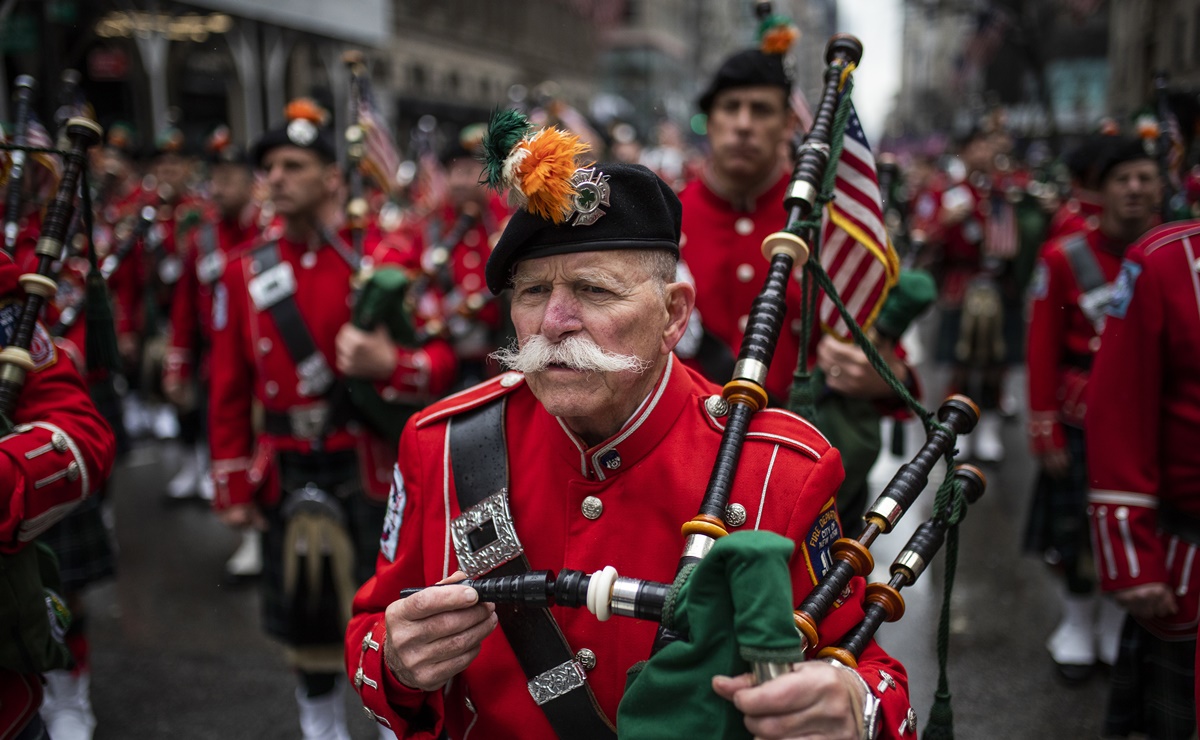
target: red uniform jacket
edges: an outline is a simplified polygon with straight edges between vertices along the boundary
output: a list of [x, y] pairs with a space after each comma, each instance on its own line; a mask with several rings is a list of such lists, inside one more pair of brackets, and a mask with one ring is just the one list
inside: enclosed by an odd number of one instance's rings
[[[12, 553], [25, 546], [71, 511], [77, 504], [100, 487], [109, 474], [115, 458], [115, 441], [111, 430], [95, 408], [79, 374], [66, 357], [58, 353], [45, 327], [38, 323], [30, 351], [35, 366], [28, 372], [11, 420], [16, 425], [11, 433], [0, 438], [0, 553]], [[0, 736], [5, 736], [10, 727], [22, 727], [40, 706], [41, 684], [37, 676], [26, 676], [0, 670]], [[7, 345], [25, 297], [16, 280], [22, 271], [5, 255], [0, 255], [0, 345]]]
[[1200, 242], [1200, 220], [1166, 225], [1150, 232], [1129, 250], [1116, 286], [1118, 291], [1110, 308], [1102, 346], [1092, 370], [1086, 431], [1091, 489], [1089, 503], [1098, 569], [1103, 589], [1111, 592], [1147, 583], [1166, 583], [1174, 588], [1180, 611], [1172, 618], [1144, 624], [1162, 637], [1195, 638], [1200, 607], [1200, 570], [1195, 539], [1173, 535], [1186, 520], [1200, 521]]
[[[696, 287], [696, 309], [704, 326], [732, 349], [734, 356], [738, 353], [753, 301], [761, 292], [770, 264], [763, 256], [761, 248], [764, 238], [785, 226], [786, 214], [781, 203], [791, 175], [786, 175], [750, 203], [735, 205], [716, 193], [700, 178], [689, 183], [679, 195], [683, 206], [681, 245], [681, 256], [692, 276]], [[802, 327], [801, 286], [793, 279], [787, 286], [787, 310], [765, 385], [775, 399], [787, 399], [798, 358]], [[820, 334], [814, 323], [810, 345], [810, 360], [815, 359], [814, 349]]]
[[[256, 435], [252, 425], [252, 407], [257, 403], [266, 413], [285, 415], [314, 407], [325, 399], [301, 395], [297, 369], [270, 313], [256, 309], [249, 288], [261, 269], [250, 246], [231, 258], [213, 295], [213, 333], [210, 396], [210, 444], [217, 508], [254, 502], [273, 504], [279, 495], [273, 474], [272, 455], [274, 451], [310, 452], [313, 440], [283, 435]], [[329, 368], [336, 374], [335, 335], [351, 317], [351, 270], [345, 260], [328, 244], [307, 255], [307, 246], [286, 240], [270, 229], [265, 240], [277, 240], [283, 265], [290, 265], [295, 281], [295, 301], [309, 333]], [[376, 385], [384, 400], [437, 398], [453, 381], [456, 366], [452, 351], [444, 341], [434, 341], [415, 351], [398, 347], [398, 363], [392, 378]], [[341, 424], [324, 441], [324, 450], [331, 452], [358, 448], [366, 491], [384, 495], [390, 481], [395, 452], [355, 424]], [[381, 242], [378, 231], [369, 228], [365, 239], [366, 253], [375, 264], [405, 264], [405, 255]], [[348, 232], [340, 234], [345, 244], [351, 244]]]
[[[507, 373], [431, 406], [410, 421], [404, 433], [375, 575], [357, 594], [347, 635], [347, 669], [356, 680], [365, 707], [402, 738], [436, 738], [444, 726], [451, 738], [473, 737], [494, 739], [555, 737], [549, 724], [529, 694], [525, 678], [501, 629], [486, 637], [478, 657], [442, 691], [424, 693], [404, 687], [385, 666], [381, 650], [386, 631], [382, 613], [402, 588], [430, 584], [459, 568], [447, 525], [459, 514], [446, 431], [453, 416], [499, 398], [505, 398], [510, 501], [516, 531], [532, 568], [597, 570], [612, 564], [620, 574], [671, 582], [684, 542], [679, 527], [695, 515], [720, 441], [724, 418], [710, 416], [703, 401], [720, 390], [672, 357], [655, 390], [617, 435], [591, 449], [541, 406], [518, 373]], [[791, 561], [796, 601], [810, 590], [840, 532], [833, 504], [843, 474], [839, 456], [810, 424], [784, 410], [767, 410], [754, 416], [730, 498], [748, 511], [744, 527], [774, 530], [799, 543]], [[609, 721], [614, 721], [629, 667], [648, 656], [656, 624], [620, 617], [601, 622], [584, 609], [551, 608], [571, 650], [592, 649], [598, 658], [587, 679]], [[898, 731], [909, 708], [904, 668], [873, 644], [865, 652], [858, 668], [873, 688], [880, 682], [880, 668], [896, 678], [897, 687], [882, 690], [884, 734]], [[846, 602], [821, 625], [824, 641], [833, 641], [861, 619], [862, 580], [856, 579]], [[595, 521], [584, 517], [580, 507], [587, 496], [599, 497], [604, 509]]]
[[211, 327], [213, 287], [223, 272], [227, 258], [257, 235], [257, 214], [254, 208], [249, 208], [238, 217], [231, 219], [220, 218], [213, 208], [207, 211], [205, 221], [187, 233], [186, 246], [182, 251], [183, 271], [177, 284], [171, 308], [171, 325], [163, 371], [165, 378], [183, 381], [198, 375], [201, 379], [207, 376], [207, 352], [212, 340]]
[[[1095, 227], [1082, 232], [1047, 242], [1043, 247], [1030, 289], [1031, 305], [1027, 353], [1031, 443], [1036, 454], [1065, 447], [1065, 439], [1060, 423], [1082, 428], [1087, 406], [1085, 393], [1091, 358], [1099, 347], [1105, 309], [1127, 245], [1112, 242]], [[1085, 249], [1103, 277], [1104, 285], [1095, 287], [1083, 296], [1069, 251], [1076, 248]]]

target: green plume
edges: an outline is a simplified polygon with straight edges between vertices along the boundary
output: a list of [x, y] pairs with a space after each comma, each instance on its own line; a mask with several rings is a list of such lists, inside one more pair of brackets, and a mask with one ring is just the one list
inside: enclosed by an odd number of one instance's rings
[[526, 117], [515, 109], [495, 109], [492, 114], [482, 143], [484, 166], [483, 183], [495, 190], [501, 190], [507, 185], [502, 182], [504, 161], [518, 143], [530, 131], [531, 125]]
[[792, 19], [786, 15], [776, 14], [772, 14], [760, 20], [757, 36], [760, 43], [767, 33], [777, 28], [785, 28], [794, 24]]

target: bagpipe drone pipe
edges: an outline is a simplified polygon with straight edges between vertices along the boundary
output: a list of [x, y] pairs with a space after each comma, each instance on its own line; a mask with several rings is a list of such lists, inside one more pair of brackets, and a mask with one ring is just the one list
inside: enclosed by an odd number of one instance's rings
[[7, 345], [0, 353], [0, 414], [5, 424], [9, 424], [27, 373], [33, 366], [30, 349], [35, 339], [36, 323], [44, 306], [53, 299], [57, 289], [57, 267], [61, 262], [64, 244], [73, 217], [82, 174], [87, 165], [87, 149], [99, 141], [102, 133], [100, 126], [88, 118], [74, 117], [66, 123], [67, 149], [62, 152], [64, 163], [63, 173], [53, 200], [48, 207], [36, 247], [37, 267], [35, 272], [23, 274], [19, 279], [27, 297]]
[[[897, 473], [864, 517], [865, 527], [857, 539], [842, 538], [833, 548], [834, 563], [797, 607], [793, 599], [788, 564], [795, 544], [777, 534], [744, 531], [729, 536], [724, 515], [752, 416], [768, 404], [764, 384], [786, 311], [785, 294], [794, 270], [803, 266], [826, 292], [836, 292], [820, 266], [807, 260], [818, 237], [820, 208], [829, 198], [828, 166], [836, 165], [837, 141], [845, 124], [843, 86], [863, 52], [859, 40], [840, 33], [827, 44], [825, 86], [811, 129], [799, 151], [784, 202], [788, 226], [764, 239], [763, 254], [772, 263], [763, 288], [753, 303], [732, 379], [723, 387], [725, 428], [699, 511], [682, 528], [685, 541], [673, 584], [621, 576], [611, 566], [590, 574], [575, 570], [537, 571], [510, 577], [482, 577], [460, 583], [476, 588], [482, 601], [540, 608], [550, 606], [585, 607], [603, 621], [615, 614], [660, 622], [651, 658], [640, 671], [633, 670], [617, 715], [622, 737], [676, 736], [696, 727], [701, 736], [737, 737], [747, 734], [738, 712], [725, 702], [714, 702], [708, 681], [696, 677], [751, 671], [760, 682], [784, 674], [821, 643], [818, 627], [855, 576], [867, 575], [874, 565], [868, 548], [879, 534], [890, 532], [925, 487], [939, 462], [952, 460], [957, 435], [969, 433], [980, 417], [976, 405], [961, 395], [946, 400], [935, 417], [899, 388], [906, 402], [918, 409], [930, 432], [924, 446]], [[863, 624], [847, 633], [830, 657], [852, 663], [884, 620], [898, 618], [904, 609], [898, 591], [917, 577], [964, 514], [967, 503], [981, 496], [985, 483], [977, 469], [961, 467], [943, 481], [932, 521], [920, 529], [898, 562], [891, 583], [870, 590]], [[889, 371], [843, 304], [835, 300], [855, 337], [881, 373]], [[686, 674], [694, 680], [679, 682], [671, 678]], [[721, 624], [720, 638], [707, 625]], [[680, 711], [665, 711], [669, 704], [678, 704]], [[402, 599], [421, 589], [405, 589]]]
[[[92, 241], [93, 223], [92, 188], [87, 179], [87, 150], [99, 141], [102, 131], [92, 118], [92, 110], [78, 89], [78, 73], [69, 69], [63, 73], [54, 120], [56, 132], [46, 131], [29, 104], [36, 83], [31, 79], [20, 80], [16, 94], [19, 136], [0, 147], [11, 152], [12, 166], [8, 172], [6, 214], [18, 214], [28, 211], [32, 204], [21, 202], [31, 194], [37, 202], [40, 194], [26, 193], [31, 174], [48, 175], [54, 191], [50, 195], [32, 246], [27, 252], [20, 239], [5, 251], [26, 273], [19, 278], [28, 297], [10, 328], [9, 345], [0, 355], [0, 401], [7, 416], [23, 386], [27, 360], [77, 325], [82, 331], [71, 338], [83, 351], [82, 364], [92, 398], [110, 422], [120, 418], [114, 380], [119, 363], [109, 294]], [[52, 328], [48, 337], [38, 326], [39, 319]], [[6, 215], [6, 235], [12, 233], [11, 222]], [[89, 269], [79, 266], [78, 258], [83, 256]], [[31, 164], [41, 169], [37, 174], [28, 171]], [[19, 172], [16, 163], [25, 164]]]

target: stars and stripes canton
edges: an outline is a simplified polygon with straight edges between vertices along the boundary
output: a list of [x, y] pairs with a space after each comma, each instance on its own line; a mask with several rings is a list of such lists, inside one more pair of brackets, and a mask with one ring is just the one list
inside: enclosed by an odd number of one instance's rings
[[364, 133], [364, 152], [361, 165], [364, 174], [373, 180], [391, 196], [398, 190], [397, 174], [400, 163], [400, 158], [385, 118], [379, 110], [366, 74], [359, 79], [358, 123]]
[[[822, 231], [820, 254], [822, 265], [836, 287], [843, 302], [859, 325], [865, 328], [872, 323], [899, 273], [899, 262], [884, 225], [875, 161], [858, 117], [852, 106], [845, 130], [842, 151], [837, 167], [833, 201], [827, 205]], [[822, 295], [818, 309], [823, 330], [838, 336], [849, 337], [849, 332], [831, 298]]]
[[984, 248], [988, 256], [1006, 260], [1015, 257], [1019, 244], [1017, 221], [1013, 204], [1000, 192], [993, 192], [990, 197], [988, 218], [986, 222]]
[[[26, 145], [31, 148], [51, 149], [55, 148], [55, 143], [43, 125], [35, 114], [31, 113], [26, 130]], [[61, 158], [56, 154], [48, 152], [29, 152], [28, 158], [42, 167], [53, 176], [52, 188], [56, 186], [62, 175], [62, 165]], [[12, 165], [12, 151], [2, 151], [4, 181], [7, 181], [8, 173]], [[0, 131], [0, 143], [7, 144], [13, 141], [4, 131]]]
[[[26, 140], [29, 147], [50, 149], [55, 147], [55, 143], [45, 127], [36, 115], [31, 114], [26, 132]], [[46, 152], [37, 152], [32, 155], [33, 159], [40, 164], [53, 175], [56, 183], [62, 176], [62, 165], [61, 158], [57, 155]]]

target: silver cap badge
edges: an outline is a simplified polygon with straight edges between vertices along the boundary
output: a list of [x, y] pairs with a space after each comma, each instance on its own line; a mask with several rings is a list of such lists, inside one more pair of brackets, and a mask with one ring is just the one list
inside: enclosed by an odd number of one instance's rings
[[571, 182], [576, 191], [573, 200], [574, 226], [587, 226], [594, 223], [605, 213], [600, 206], [610, 206], [611, 187], [608, 176], [594, 168], [580, 168], [572, 175]]

